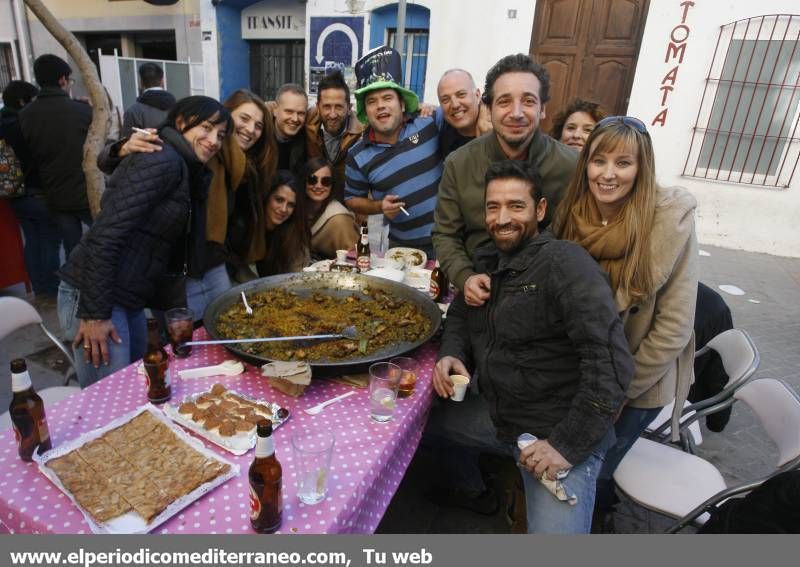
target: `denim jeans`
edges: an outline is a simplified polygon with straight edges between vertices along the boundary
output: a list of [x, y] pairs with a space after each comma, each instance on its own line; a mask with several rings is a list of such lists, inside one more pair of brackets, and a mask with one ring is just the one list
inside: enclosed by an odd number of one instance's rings
[[[483, 452], [512, 457], [517, 461], [520, 452], [515, 443], [505, 442], [497, 439], [496, 430], [490, 416], [488, 404], [482, 396], [470, 393], [463, 402], [442, 401], [432, 409], [424, 435], [424, 442], [435, 449], [443, 478], [449, 486], [457, 487], [473, 492], [482, 491], [484, 486], [478, 465], [478, 453]], [[575, 493], [578, 502], [574, 505], [559, 500], [547, 490], [535, 476], [523, 468], [519, 468], [525, 490], [528, 533], [586, 533], [590, 532], [596, 479], [602, 465], [606, 448], [613, 442], [613, 430], [609, 429], [602, 441], [598, 444], [587, 459], [573, 466], [568, 475], [562, 482], [568, 493]]]
[[43, 194], [30, 194], [8, 201], [22, 229], [25, 241], [24, 250], [25, 265], [31, 280], [34, 293], [38, 296], [43, 295], [56, 296], [58, 290], [59, 280], [55, 273], [60, 265], [61, 234], [54, 225], [52, 217]]
[[613, 474], [624, 456], [647, 427], [658, 415], [662, 408], [637, 408], [625, 406], [614, 426], [616, 441], [607, 451], [605, 461], [597, 480], [596, 498], [598, 510], [608, 511], [615, 505], [615, 500]]
[[211, 301], [232, 287], [231, 282], [224, 263], [206, 272], [201, 279], [187, 278], [186, 283], [187, 307], [193, 311], [195, 320], [199, 320], [203, 318], [203, 314]]
[[[121, 340], [120, 344], [108, 339], [109, 364], [96, 368], [89, 362], [84, 362], [84, 350], [81, 345], [73, 350], [79, 384], [84, 388], [142, 358], [146, 350], [147, 340], [146, 317], [143, 309], [134, 310], [113, 306], [111, 320]], [[69, 284], [62, 281], [58, 289], [58, 316], [62, 330], [69, 341], [73, 341], [79, 329], [80, 321], [77, 315], [80, 291]]]
[[67, 260], [74, 247], [80, 242], [83, 232], [83, 223], [91, 227], [93, 220], [89, 209], [84, 210], [69, 212], [61, 212], [53, 213], [53, 218], [62, 236]]

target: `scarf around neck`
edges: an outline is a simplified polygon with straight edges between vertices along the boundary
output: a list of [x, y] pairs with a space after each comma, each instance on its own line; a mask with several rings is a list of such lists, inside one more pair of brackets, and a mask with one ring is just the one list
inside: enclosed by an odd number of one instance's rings
[[587, 251], [601, 266], [609, 276], [612, 291], [615, 297], [618, 293], [627, 256], [630, 251], [631, 243], [627, 242], [625, 230], [620, 216], [604, 225], [595, 201], [588, 193], [575, 203], [570, 212], [570, 218], [575, 230], [575, 241]]

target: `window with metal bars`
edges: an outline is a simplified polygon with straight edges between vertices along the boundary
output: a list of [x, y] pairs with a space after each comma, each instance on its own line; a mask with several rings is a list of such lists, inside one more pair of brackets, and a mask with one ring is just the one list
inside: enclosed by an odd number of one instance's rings
[[721, 27], [711, 66], [693, 131], [692, 139], [683, 174], [687, 176], [717, 181], [788, 189], [800, 158], [800, 141], [798, 127], [800, 120], [800, 15], [779, 14], [754, 17], [733, 22]]
[[13, 80], [15, 73], [14, 68], [13, 51], [10, 43], [0, 43], [0, 91], [4, 90], [10, 81]]

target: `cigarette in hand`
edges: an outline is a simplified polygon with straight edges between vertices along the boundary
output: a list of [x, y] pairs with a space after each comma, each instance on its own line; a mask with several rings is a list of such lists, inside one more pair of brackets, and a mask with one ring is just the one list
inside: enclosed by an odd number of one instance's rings
[[400, 206], [400, 211], [404, 213], [406, 216], [410, 216], [410, 214], [404, 207]]

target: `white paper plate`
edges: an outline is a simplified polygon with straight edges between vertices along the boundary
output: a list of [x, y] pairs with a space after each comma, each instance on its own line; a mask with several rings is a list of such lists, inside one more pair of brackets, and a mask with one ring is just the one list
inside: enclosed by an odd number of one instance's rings
[[403, 282], [405, 276], [404, 271], [390, 268], [376, 268], [363, 273], [365, 275], [372, 276], [381, 278], [397, 282]]
[[419, 267], [424, 268], [427, 262], [427, 255], [421, 250], [413, 248], [397, 247], [388, 249], [384, 257], [393, 260], [403, 261], [406, 269], [415, 268]]
[[334, 260], [325, 259], [315, 262], [308, 266], [303, 268], [303, 272], [329, 272]]

